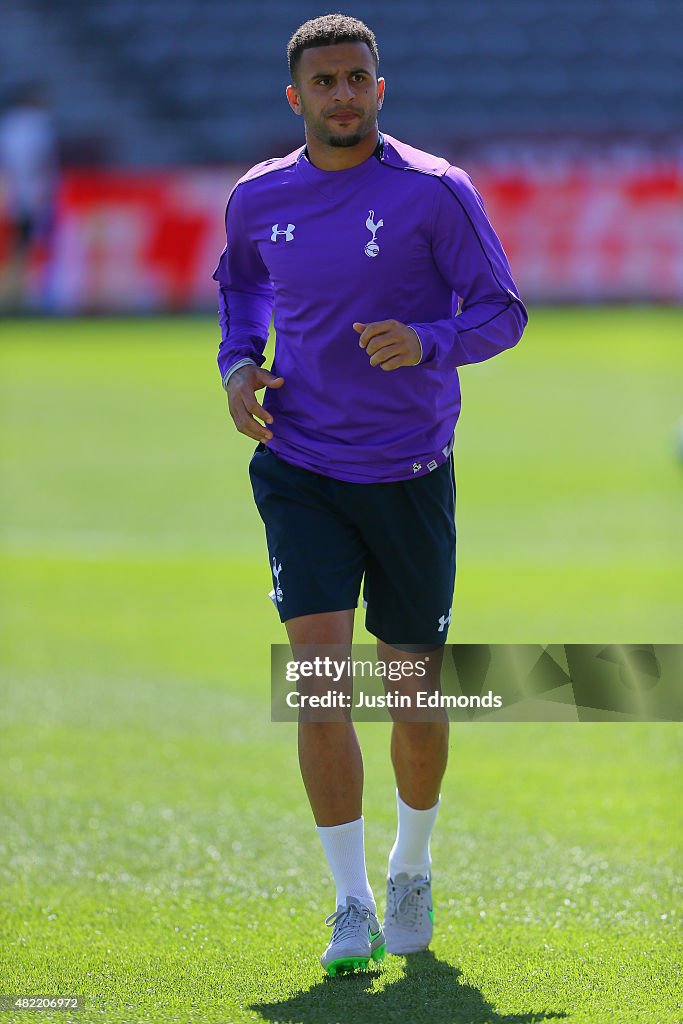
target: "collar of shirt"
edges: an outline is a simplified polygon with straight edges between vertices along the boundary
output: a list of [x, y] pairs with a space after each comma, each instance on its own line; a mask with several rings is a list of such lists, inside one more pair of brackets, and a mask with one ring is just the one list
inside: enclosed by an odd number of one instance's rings
[[[378, 131], [378, 142], [372, 154], [378, 161], [382, 161], [384, 153], [384, 138], [381, 132]], [[308, 151], [307, 146], [304, 146], [299, 158], [300, 159], [304, 158], [310, 163], [311, 163]]]

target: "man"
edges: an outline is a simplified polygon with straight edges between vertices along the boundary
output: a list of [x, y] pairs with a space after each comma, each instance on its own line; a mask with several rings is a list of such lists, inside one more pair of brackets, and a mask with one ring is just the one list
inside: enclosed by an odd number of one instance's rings
[[[249, 466], [255, 500], [265, 526], [277, 608], [296, 657], [320, 644], [350, 645], [362, 577], [367, 629], [376, 636], [381, 661], [428, 658], [435, 690], [449, 621], [455, 574], [454, 484], [451, 451], [460, 402], [457, 366], [484, 360], [518, 342], [527, 320], [504, 253], [467, 174], [444, 161], [379, 133], [376, 117], [385, 97], [374, 34], [361, 21], [341, 15], [327, 15], [302, 24], [288, 43], [290, 108], [304, 119], [306, 147], [253, 167], [233, 189], [226, 211], [227, 244], [216, 271], [222, 333], [218, 362], [235, 427], [259, 443]], [[448, 720], [445, 713], [427, 721], [407, 721], [394, 714], [390, 752], [397, 782], [398, 829], [389, 858], [384, 931], [380, 925], [365, 866], [362, 806], [363, 765], [350, 716], [322, 722], [300, 715], [298, 741], [302, 776], [337, 890], [332, 936], [320, 962], [330, 975], [361, 967], [390, 954], [426, 949], [432, 935], [430, 836], [435, 822], [448, 747]], [[272, 309], [277, 341], [272, 373], [262, 368]], [[405, 676], [401, 689], [426, 688]], [[266, 387], [262, 406], [254, 397]]]
[[0, 307], [10, 312], [23, 312], [30, 304], [29, 288], [32, 256], [49, 240], [58, 176], [57, 139], [54, 125], [41, 86], [32, 83], [19, 91], [13, 104], [0, 119], [0, 177], [5, 183], [7, 213], [10, 224], [9, 241], [9, 256], [0, 286]]

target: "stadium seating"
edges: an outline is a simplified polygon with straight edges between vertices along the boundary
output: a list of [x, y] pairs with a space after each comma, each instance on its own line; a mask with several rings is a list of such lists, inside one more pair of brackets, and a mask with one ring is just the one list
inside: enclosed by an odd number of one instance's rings
[[[683, 95], [683, 5], [677, 0], [632, 0], [616, 6], [603, 0], [576, 0], [572, 4], [550, 5], [544, 0], [480, 0], [470, 3], [359, 0], [351, 11], [371, 23], [378, 36], [388, 95], [381, 123], [387, 131], [421, 145], [446, 151], [498, 141], [514, 143], [570, 135], [596, 142], [631, 137], [656, 144], [679, 134]], [[77, 152], [79, 140], [99, 140], [101, 157], [126, 165], [209, 164], [232, 160], [250, 162], [294, 147], [301, 141], [301, 124], [287, 107], [283, 91], [288, 79], [284, 52], [288, 37], [301, 21], [322, 12], [311, 0], [257, 0], [249, 4], [226, 0], [50, 0], [5, 0], [0, 17], [0, 97], [27, 77], [42, 78], [49, 87], [65, 143]]]

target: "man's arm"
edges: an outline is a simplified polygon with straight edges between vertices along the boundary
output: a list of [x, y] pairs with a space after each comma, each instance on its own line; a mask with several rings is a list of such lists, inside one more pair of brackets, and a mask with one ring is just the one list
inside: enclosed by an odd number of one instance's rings
[[461, 310], [460, 315], [430, 323], [409, 323], [420, 339], [422, 350], [421, 363], [435, 363], [447, 368], [483, 361], [514, 345], [519, 341], [528, 320], [527, 312], [519, 297], [504, 250], [487, 217], [481, 197], [464, 171], [451, 167], [439, 181], [433, 214], [432, 245], [435, 262], [454, 294], [454, 308], [460, 296]]
[[229, 198], [226, 211], [226, 244], [213, 277], [219, 284], [219, 318], [221, 338], [217, 360], [223, 383], [227, 387], [227, 380], [237, 368], [251, 362], [260, 367], [263, 363], [273, 304], [273, 291], [268, 272], [253, 241], [246, 230], [243, 188], [237, 185]]
[[219, 284], [219, 320], [221, 331], [218, 361], [223, 386], [227, 394], [230, 413], [237, 429], [255, 440], [266, 442], [274, 436], [268, 428], [274, 419], [256, 400], [255, 393], [265, 387], [281, 387], [285, 381], [262, 369], [273, 304], [273, 290], [269, 275], [256, 246], [247, 233], [243, 191], [237, 185], [229, 198], [226, 213], [226, 231], [227, 243], [213, 277]]

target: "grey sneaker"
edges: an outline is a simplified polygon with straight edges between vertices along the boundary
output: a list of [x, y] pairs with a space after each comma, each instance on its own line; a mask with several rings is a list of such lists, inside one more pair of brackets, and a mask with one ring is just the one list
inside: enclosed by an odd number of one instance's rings
[[386, 952], [393, 954], [406, 954], [426, 950], [432, 938], [434, 917], [433, 910], [430, 877], [417, 874], [412, 877], [405, 873], [399, 873], [395, 879], [387, 878], [387, 897], [385, 921], [386, 943]]
[[321, 964], [330, 976], [357, 970], [365, 970], [370, 960], [379, 961], [384, 958], [386, 945], [383, 930], [375, 914], [356, 897], [346, 896], [346, 907], [338, 906], [337, 911], [326, 919], [326, 924], [333, 927], [332, 937], [325, 951], [321, 957]]

